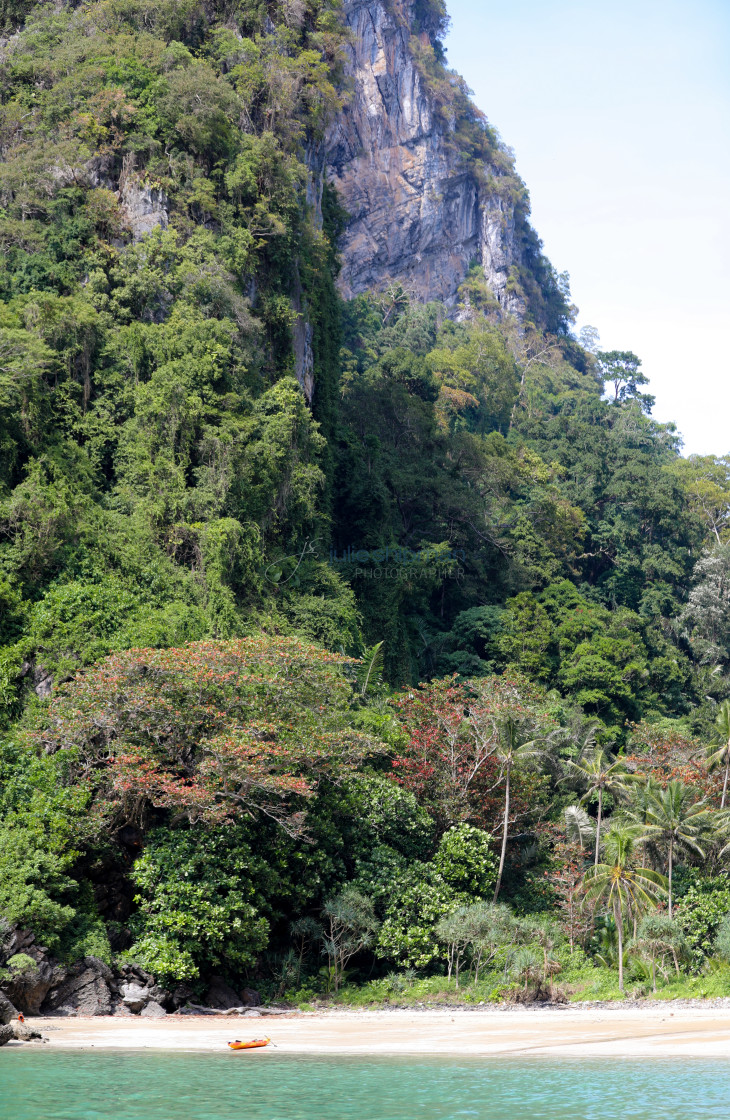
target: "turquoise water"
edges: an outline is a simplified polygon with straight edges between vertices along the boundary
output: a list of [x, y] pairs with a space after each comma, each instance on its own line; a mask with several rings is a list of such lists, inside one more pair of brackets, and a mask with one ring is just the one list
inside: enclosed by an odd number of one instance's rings
[[489, 1058], [467, 1060], [319, 1058], [269, 1054], [186, 1054], [166, 1055], [125, 1051], [100, 1053], [0, 1049], [0, 1116], [9, 1120], [265, 1120], [483, 1120], [721, 1120], [730, 1112], [730, 1062], [696, 1060], [672, 1061]]

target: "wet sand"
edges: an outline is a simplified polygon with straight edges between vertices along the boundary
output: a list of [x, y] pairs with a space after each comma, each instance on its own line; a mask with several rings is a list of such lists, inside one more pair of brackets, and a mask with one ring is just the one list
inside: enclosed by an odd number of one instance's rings
[[570, 1056], [678, 1057], [730, 1058], [730, 1008], [674, 1007], [670, 1003], [632, 1008], [531, 1008], [437, 1011], [397, 1010], [307, 1013], [290, 1017], [247, 1019], [199, 1016], [146, 1021], [135, 1017], [31, 1019], [29, 1024], [43, 1032], [50, 1048], [108, 1048], [213, 1051], [225, 1051], [227, 1040], [270, 1036], [276, 1047], [231, 1053], [236, 1060], [256, 1060], [272, 1053], [378, 1055], [420, 1055], [453, 1054], [484, 1056], [500, 1054]]

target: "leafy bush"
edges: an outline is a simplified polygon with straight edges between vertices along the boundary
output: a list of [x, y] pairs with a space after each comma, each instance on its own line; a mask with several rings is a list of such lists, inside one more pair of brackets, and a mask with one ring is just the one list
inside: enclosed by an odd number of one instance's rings
[[257, 883], [266, 875], [261, 859], [253, 854], [248, 838], [241, 828], [230, 826], [226, 830], [207, 831], [161, 828], [152, 832], [145, 850], [133, 866], [132, 877], [140, 892], [137, 897], [139, 911], [135, 918], [136, 941], [127, 955], [153, 972], [162, 983], [196, 980], [203, 973], [221, 969], [232, 975], [238, 975], [254, 962], [257, 954], [268, 943], [269, 923], [260, 911], [261, 900], [257, 892]]
[[699, 970], [713, 951], [716, 936], [724, 916], [730, 912], [730, 886], [724, 877], [701, 881], [686, 891], [677, 910], [677, 922], [684, 933], [691, 956], [693, 967]]
[[730, 913], [727, 913], [718, 924], [714, 947], [715, 954], [725, 962], [730, 963]]
[[53, 838], [19, 823], [0, 822], [0, 912], [9, 922], [25, 927], [31, 927], [41, 941], [52, 949], [59, 945], [61, 936], [74, 916], [75, 910], [71, 902], [77, 885], [69, 874], [76, 853], [54, 849]]

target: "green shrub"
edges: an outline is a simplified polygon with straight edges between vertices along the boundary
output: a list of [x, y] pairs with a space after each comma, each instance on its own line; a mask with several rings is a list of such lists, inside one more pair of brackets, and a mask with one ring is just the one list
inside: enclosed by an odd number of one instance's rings
[[725, 877], [702, 880], [696, 885], [690, 887], [684, 895], [677, 909], [677, 922], [685, 936], [694, 968], [698, 971], [712, 954], [717, 933], [724, 916], [730, 912], [730, 885]]

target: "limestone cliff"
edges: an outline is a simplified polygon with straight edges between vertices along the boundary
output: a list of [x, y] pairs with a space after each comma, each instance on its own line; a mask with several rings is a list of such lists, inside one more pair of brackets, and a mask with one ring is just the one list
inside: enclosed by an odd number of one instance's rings
[[348, 104], [327, 133], [326, 152], [328, 172], [350, 217], [342, 245], [341, 289], [346, 298], [398, 279], [418, 299], [432, 299], [454, 304], [458, 288], [472, 262], [479, 261], [490, 289], [504, 309], [520, 313], [521, 300], [508, 285], [511, 267], [521, 262], [513, 203], [506, 192], [494, 190], [500, 171], [485, 164], [477, 168], [465, 161], [419, 65], [418, 50], [435, 39], [435, 31], [426, 27], [415, 33], [417, 0], [345, 0], [344, 15], [351, 34], [348, 68], [352, 91]]

